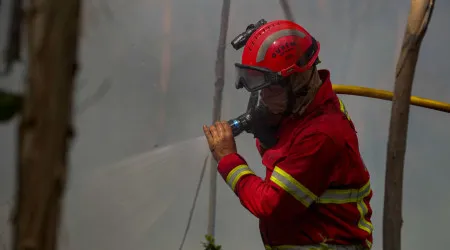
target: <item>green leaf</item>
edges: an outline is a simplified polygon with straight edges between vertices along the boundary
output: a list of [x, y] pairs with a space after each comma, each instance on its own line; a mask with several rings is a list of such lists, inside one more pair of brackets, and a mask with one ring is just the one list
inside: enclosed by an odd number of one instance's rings
[[0, 123], [3, 123], [8, 121], [12, 119], [15, 115], [21, 111], [22, 105], [22, 99], [23, 99], [21, 95], [5, 92], [7, 91], [0, 90]]
[[219, 245], [215, 245], [215, 240], [213, 236], [209, 235], [205, 235], [205, 238], [207, 242], [202, 242], [202, 244], [205, 250], [222, 250], [222, 247]]

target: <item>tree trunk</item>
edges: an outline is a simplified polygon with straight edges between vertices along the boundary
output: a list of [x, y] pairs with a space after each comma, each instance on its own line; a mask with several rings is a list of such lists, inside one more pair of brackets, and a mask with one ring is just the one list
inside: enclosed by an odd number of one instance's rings
[[58, 233], [62, 202], [65, 189], [70, 141], [73, 132], [71, 127], [74, 78], [77, 70], [77, 49], [81, 4], [81, 0], [68, 0], [64, 1], [50, 0], [30, 0], [29, 5], [25, 12], [28, 35], [28, 63], [27, 88], [24, 101], [24, 108], [19, 129], [18, 168], [16, 201], [13, 220], [13, 250], [52, 250], [57, 248]]
[[383, 250], [401, 250], [402, 209], [402, 195], [403, 179], [404, 161], [406, 149], [407, 134], [411, 91], [417, 61], [422, 40], [432, 13], [434, 2], [433, 0], [411, 0], [411, 6], [401, 52], [397, 65], [394, 95], [392, 104], [391, 117], [387, 150], [384, 208], [383, 227]]

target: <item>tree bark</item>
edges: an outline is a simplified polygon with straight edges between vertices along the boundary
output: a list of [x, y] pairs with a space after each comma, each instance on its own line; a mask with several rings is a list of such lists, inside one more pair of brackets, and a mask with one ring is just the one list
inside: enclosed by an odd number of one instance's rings
[[65, 189], [68, 159], [68, 152], [73, 132], [71, 128], [74, 79], [77, 69], [77, 48], [80, 20], [81, 0], [60, 1], [56, 0], [30, 0], [29, 7], [25, 10], [28, 38], [28, 63], [27, 88], [24, 101], [24, 108], [19, 129], [17, 186], [16, 201], [13, 220], [13, 250], [52, 250], [57, 248], [58, 233], [62, 202]]
[[402, 216], [402, 198], [403, 180], [404, 162], [406, 147], [408, 125], [410, 101], [413, 80], [421, 43], [426, 31], [429, 21], [431, 17], [434, 4], [434, 0], [411, 0], [411, 8], [409, 13], [407, 26], [405, 31], [401, 53], [397, 64], [394, 94], [392, 105], [387, 154], [385, 184], [384, 209], [383, 226], [383, 250], [401, 250], [401, 228], [403, 223]]

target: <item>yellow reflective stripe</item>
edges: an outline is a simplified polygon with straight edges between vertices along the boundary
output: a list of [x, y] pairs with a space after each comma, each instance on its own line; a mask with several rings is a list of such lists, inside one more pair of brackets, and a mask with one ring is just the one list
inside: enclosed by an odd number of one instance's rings
[[332, 189], [325, 191], [319, 198], [308, 189], [294, 178], [279, 167], [276, 166], [270, 178], [270, 180], [303, 204], [305, 207], [309, 207], [314, 202], [322, 204], [341, 204], [356, 203], [360, 215], [360, 219], [357, 226], [371, 235], [373, 230], [373, 225], [365, 218], [368, 212], [368, 208], [364, 202], [364, 198], [368, 196], [371, 192], [370, 181], [368, 182], [362, 187], [358, 189], [336, 190]]
[[317, 200], [317, 196], [287, 173], [279, 167], [275, 167], [275, 168], [270, 178], [270, 180], [280, 187], [285, 191], [291, 195], [296, 199], [301, 202], [304, 206], [309, 207], [313, 202]]
[[372, 247], [372, 242], [370, 242], [370, 241], [366, 239], [365, 241], [369, 249], [373, 248]]
[[373, 227], [372, 223], [368, 222], [365, 218], [368, 212], [368, 209], [364, 201], [360, 201], [357, 203], [357, 207], [361, 217], [358, 223], [358, 227], [363, 230], [367, 232], [368, 234], [372, 234], [373, 228]]
[[351, 120], [347, 110], [346, 109], [346, 108], [344, 104], [341, 100], [341, 99], [338, 98], [340, 104], [340, 108], [341, 112], [343, 112], [346, 116], [348, 120]]
[[364, 186], [359, 189], [355, 189], [337, 190], [331, 189], [326, 191], [321, 195], [317, 201], [318, 203], [327, 204], [339, 204], [359, 202], [369, 195], [371, 191], [370, 182], [369, 180]]
[[235, 191], [235, 187], [237, 183], [242, 176], [250, 174], [254, 174], [254, 172], [246, 165], [240, 165], [231, 170], [227, 176], [226, 181], [233, 191]]
[[365, 218], [368, 212], [368, 208], [364, 202], [364, 198], [368, 196], [371, 192], [370, 181], [363, 186], [359, 189], [337, 190], [328, 190], [318, 199], [317, 203], [328, 204], [335, 204], [356, 203], [358, 210], [360, 214], [360, 219], [358, 223], [358, 227], [362, 230], [366, 231], [367, 233], [372, 234], [373, 228], [372, 223], [368, 222]]

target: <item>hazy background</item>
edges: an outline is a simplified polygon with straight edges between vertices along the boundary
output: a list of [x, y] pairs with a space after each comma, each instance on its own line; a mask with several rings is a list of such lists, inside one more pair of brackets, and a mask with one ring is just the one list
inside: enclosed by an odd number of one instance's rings
[[[76, 126], [77, 136], [72, 145], [70, 176], [61, 241], [65, 249], [91, 250], [142, 249], [169, 250], [178, 249], [187, 220], [202, 163], [207, 152], [200, 125], [211, 123], [214, 67], [222, 1], [192, 0], [166, 0], [152, 1], [130, 0], [85, 0], [80, 56], [81, 71], [78, 77]], [[409, 9], [409, 0], [366, 0], [314, 1], [298, 0], [291, 2], [296, 21], [306, 27], [321, 43], [321, 67], [330, 69], [332, 82], [392, 90], [394, 69]], [[448, 224], [450, 220], [448, 183], [450, 171], [449, 164], [450, 117], [444, 113], [412, 106], [411, 111], [405, 169], [403, 248], [413, 250], [446, 248], [448, 244]], [[341, 96], [359, 132], [361, 152], [372, 175], [375, 249], [381, 249], [383, 199], [386, 146], [391, 102], [350, 96]], [[437, 1], [433, 17], [422, 47], [412, 94], [450, 103], [449, 43], [450, 1]], [[232, 63], [240, 59], [240, 53], [233, 50], [229, 42], [249, 24], [263, 18], [270, 20], [284, 18], [278, 1], [267, 0], [232, 1], [226, 55], [227, 67], [223, 114], [224, 119], [232, 118], [244, 111], [249, 94], [234, 89], [234, 71]], [[256, 220], [245, 210], [223, 181], [218, 178], [217, 241], [226, 249], [262, 249]], [[7, 245], [10, 236], [7, 218], [14, 191], [16, 132], [17, 119], [0, 127], [0, 207], [0, 236]], [[206, 231], [207, 219], [208, 178], [203, 184], [191, 229], [184, 249], [201, 249], [200, 244]], [[264, 172], [250, 136], [244, 135], [238, 138], [238, 149], [260, 175]], [[10, 77], [0, 79], [0, 88], [23, 90], [24, 65], [18, 64]], [[4, 47], [11, 0], [3, 0], [0, 12], [0, 47]], [[162, 72], [163, 65], [171, 65], [167, 74]]]

